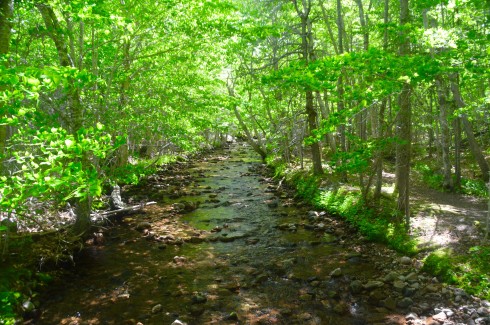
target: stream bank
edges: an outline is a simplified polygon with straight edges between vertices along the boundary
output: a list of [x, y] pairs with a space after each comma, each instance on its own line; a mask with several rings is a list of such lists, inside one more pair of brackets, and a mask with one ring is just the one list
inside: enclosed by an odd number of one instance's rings
[[122, 218], [114, 227], [101, 228], [91, 246], [86, 248], [66, 275], [53, 283], [40, 299], [40, 318], [32, 322], [38, 324], [199, 324], [445, 324], [468, 323], [483, 324], [488, 318], [488, 306], [473, 299], [460, 290], [448, 287], [419, 272], [418, 262], [407, 257], [401, 257], [382, 246], [368, 242], [343, 222], [320, 211], [312, 211], [308, 206], [294, 198], [294, 194], [268, 177], [269, 171], [248, 146], [237, 143], [196, 162], [166, 166], [160, 173], [148, 178], [144, 187], [123, 190], [124, 200], [129, 203], [145, 200], [158, 201], [157, 205], [145, 208], [145, 213]]

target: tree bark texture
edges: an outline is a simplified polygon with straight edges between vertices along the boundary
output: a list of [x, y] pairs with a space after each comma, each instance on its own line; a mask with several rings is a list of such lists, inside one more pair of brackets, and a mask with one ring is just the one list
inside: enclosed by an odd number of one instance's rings
[[436, 83], [439, 105], [439, 122], [441, 129], [440, 140], [442, 156], [443, 172], [443, 188], [449, 190], [453, 190], [453, 184], [451, 174], [452, 166], [450, 160], [450, 144], [451, 140], [450, 135], [450, 131], [448, 117], [449, 104], [447, 98], [447, 94], [445, 85], [443, 81], [442, 77], [438, 76], [436, 79]]
[[[397, 139], [396, 152], [396, 185], [398, 192], [397, 209], [400, 216], [404, 216], [405, 224], [408, 230], [410, 223], [410, 206], [409, 202], [410, 180], [411, 140], [411, 86], [408, 82], [404, 82], [398, 99], [399, 105], [399, 110], [396, 121], [396, 135]], [[406, 32], [400, 32], [400, 39], [399, 52], [401, 56], [407, 56], [410, 52], [410, 41]], [[408, 0], [400, 0], [400, 25], [403, 26], [409, 23], [409, 13]]]
[[[6, 54], [8, 54], [9, 50], [10, 43], [11, 25], [10, 20], [12, 16], [13, 12], [13, 0], [0, 0], [0, 57]], [[8, 136], [8, 129], [7, 125], [0, 125], [0, 157], [5, 154], [6, 144]], [[3, 161], [0, 161], [0, 175], [2, 175], [4, 171]], [[0, 102], [0, 115], [3, 116], [3, 104], [4, 103]], [[0, 86], [0, 92], [4, 90], [4, 87]]]
[[[487, 162], [480, 146], [476, 140], [471, 124], [466, 114], [462, 114], [460, 117], [463, 128], [466, 134], [470, 149], [476, 161], [480, 168], [482, 175], [482, 179], [486, 182], [488, 182], [490, 178], [489, 171], [490, 173], [490, 168], [488, 162]], [[463, 99], [460, 91], [458, 79], [458, 74], [452, 74], [449, 76], [451, 84], [451, 90], [453, 94], [454, 99], [458, 108], [464, 108], [466, 104]]]
[[[301, 42], [302, 58], [306, 65], [315, 60], [315, 56], [313, 52], [312, 23], [309, 16], [311, 11], [311, 0], [302, 0], [302, 10], [300, 9], [296, 0], [293, 1], [296, 11], [301, 21]], [[318, 129], [317, 120], [317, 113], [314, 106], [314, 97], [313, 92], [308, 86], [305, 92], [306, 100], [305, 109], [307, 116], [310, 135], [313, 135], [312, 131]], [[318, 141], [313, 141], [310, 146], [313, 166], [313, 171], [315, 175], [319, 175], [323, 173], [320, 146]]]

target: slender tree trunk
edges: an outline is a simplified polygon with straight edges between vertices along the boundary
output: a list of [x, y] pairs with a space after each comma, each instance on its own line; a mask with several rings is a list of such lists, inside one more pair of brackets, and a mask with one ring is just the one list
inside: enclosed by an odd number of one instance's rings
[[[255, 152], [256, 152], [261, 156], [262, 160], [266, 159], [267, 155], [266, 151], [255, 141], [250, 131], [244, 121], [238, 109], [237, 105], [233, 104], [233, 110], [239, 124], [243, 131], [244, 131], [247, 138], [247, 142], [251, 145]], [[230, 85], [228, 85], [228, 92], [230, 97], [235, 97], [235, 95], [234, 88]]]
[[[340, 56], [344, 53], [344, 42], [343, 35], [344, 27], [342, 13], [342, 9], [341, 0], [337, 0], [336, 5], [337, 14], [338, 36], [338, 46]], [[345, 109], [344, 98], [344, 70], [342, 69], [340, 76], [337, 81], [337, 93], [338, 95], [337, 110], [340, 114], [344, 114], [341, 112]], [[345, 123], [341, 123], [339, 127], [340, 141], [340, 152], [347, 152], [346, 133], [346, 128]], [[347, 173], [343, 171], [341, 176], [343, 181], [346, 182], [347, 180]]]
[[428, 143], [427, 149], [428, 153], [428, 159], [432, 159], [433, 154], [435, 151], [434, 144], [435, 140], [434, 129], [432, 126], [434, 124], [433, 117], [433, 108], [434, 96], [432, 91], [430, 91], [429, 96], [429, 113], [427, 116], [428, 120], [428, 124], [432, 127], [429, 127], [427, 131]]
[[388, 32], [389, 14], [389, 1], [391, 0], [384, 0], [384, 9], [383, 20], [384, 24], [383, 41], [383, 48], [386, 52], [388, 49], [388, 40], [389, 36]]
[[[376, 183], [373, 198], [376, 203], [380, 203], [379, 202], [381, 195], [383, 180], [383, 162], [385, 147], [378, 150], [376, 159], [375, 163], [376, 175]], [[387, 99], [384, 99], [381, 104], [379, 111], [376, 134], [379, 140], [384, 136], [385, 132], [385, 125], [384, 116], [386, 109], [387, 103]]]
[[[0, 0], [0, 57], [4, 55], [9, 53], [10, 38], [11, 30], [10, 18], [12, 17], [13, 11], [13, 0]], [[3, 158], [2, 158], [5, 154], [7, 138], [8, 138], [8, 129], [7, 125], [0, 125], [0, 160], [0, 175], [4, 175], [4, 167]], [[0, 101], [0, 111], [3, 111], [3, 103], [4, 102]], [[0, 86], [0, 92], [6, 89], [2, 86]]]
[[369, 30], [367, 24], [367, 20], [368, 20], [364, 13], [364, 9], [363, 7], [362, 0], [355, 0], [356, 4], [358, 5], [360, 22], [362, 30], [363, 38], [363, 47], [365, 51], [367, 51], [369, 47]]
[[453, 190], [452, 177], [451, 173], [452, 167], [450, 160], [450, 132], [448, 118], [448, 104], [446, 93], [446, 89], [442, 77], [438, 76], [436, 79], [436, 84], [438, 96], [439, 106], [439, 122], [441, 129], [441, 137], [440, 135], [442, 157], [443, 171], [443, 188], [451, 191]]
[[[411, 87], [409, 83], [405, 82], [402, 87], [402, 90], [398, 98], [399, 104], [399, 110], [396, 122], [396, 134], [398, 141], [396, 147], [396, 183], [398, 191], [397, 209], [400, 215], [404, 216], [405, 224], [408, 230], [410, 226], [410, 206], [409, 202], [410, 180], [411, 140]], [[410, 54], [410, 42], [409, 37], [406, 32], [400, 32], [400, 39], [399, 52], [402, 57]], [[408, 0], [400, 0], [400, 25], [405, 27], [409, 22], [409, 13]]]
[[455, 118], [453, 122], [454, 135], [455, 155], [454, 153], [455, 159], [455, 173], [454, 188], [456, 189], [460, 189], [461, 187], [461, 176], [462, 178], [461, 171], [461, 127], [460, 118], [458, 117], [459, 118]]
[[327, 28], [328, 33], [332, 46], [333, 44], [335, 54], [339, 55], [338, 45], [337, 47], [337, 42], [335, 39], [333, 31], [331, 26], [329, 17], [328, 16], [322, 0], [320, 0], [320, 4], [324, 21]]
[[[474, 134], [471, 124], [466, 115], [467, 114], [462, 114], [460, 118], [469, 143], [470, 149], [476, 161], [480, 168], [482, 175], [482, 179], [486, 182], [488, 182], [490, 177], [489, 173], [490, 169], [489, 165], [484, 156], [482, 150], [480, 146], [476, 140]], [[466, 105], [462, 97], [459, 86], [458, 78], [458, 74], [453, 74], [449, 76], [451, 84], [451, 90], [453, 94], [456, 104], [458, 108], [464, 108]]]
[[[310, 0], [302, 0], [302, 9], [301, 11], [296, 0], [293, 1], [296, 11], [301, 21], [301, 40], [302, 58], [306, 65], [315, 60], [315, 57], [313, 51], [313, 46], [312, 23], [309, 16], [310, 14], [312, 5]], [[308, 86], [305, 93], [306, 98], [305, 109], [307, 114], [307, 118], [310, 135], [313, 135], [313, 131], [318, 128], [317, 121], [317, 113], [314, 106], [313, 96], [313, 92]], [[310, 146], [312, 157], [313, 169], [314, 175], [319, 175], [323, 173], [319, 141], [313, 141]]]
[[[328, 109], [326, 101], [322, 99], [322, 97], [319, 91], [316, 92], [317, 101], [320, 107], [320, 111], [323, 119], [327, 120], [329, 116], [329, 109]], [[328, 132], [326, 135], [328, 145], [329, 145], [331, 151], [335, 154], [337, 150], [335, 138], [332, 134], [332, 133]]]

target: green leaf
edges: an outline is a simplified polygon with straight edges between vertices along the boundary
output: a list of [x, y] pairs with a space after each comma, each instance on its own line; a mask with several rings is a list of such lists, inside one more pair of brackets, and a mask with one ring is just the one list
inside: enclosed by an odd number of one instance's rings
[[70, 139], [66, 139], [65, 142], [65, 144], [67, 148], [71, 148], [73, 145], [74, 143], [75, 142]]

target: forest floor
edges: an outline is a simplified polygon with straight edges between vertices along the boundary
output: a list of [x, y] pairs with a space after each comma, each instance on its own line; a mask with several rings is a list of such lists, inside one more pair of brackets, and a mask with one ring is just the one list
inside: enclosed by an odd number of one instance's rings
[[425, 184], [415, 184], [412, 190], [413, 214], [411, 221], [411, 230], [412, 234], [420, 244], [419, 247], [423, 250], [432, 250], [442, 248], [448, 248], [457, 254], [467, 254], [470, 247], [478, 245], [484, 240], [488, 205], [486, 200], [456, 193], [441, 192], [437, 190], [428, 188]]
[[[451, 249], [454, 253], [463, 255], [468, 253], [469, 248], [481, 244], [484, 239], [488, 209], [488, 199], [471, 196], [458, 193], [444, 192], [430, 188], [420, 180], [414, 180], [411, 189], [411, 219], [410, 232], [414, 239], [419, 243], [418, 248], [423, 252], [428, 252], [440, 249]], [[394, 182], [395, 175], [390, 173], [383, 173], [385, 180], [389, 183]]]

